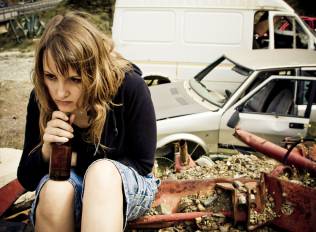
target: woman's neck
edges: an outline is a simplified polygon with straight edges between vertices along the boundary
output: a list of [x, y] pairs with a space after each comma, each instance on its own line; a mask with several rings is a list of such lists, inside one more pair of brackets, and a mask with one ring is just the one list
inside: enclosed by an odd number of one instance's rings
[[84, 110], [76, 110], [78, 111], [74, 112], [76, 116], [75, 117], [73, 124], [74, 124], [79, 127], [82, 128], [86, 128], [90, 126], [89, 117], [87, 114], [88, 113]]

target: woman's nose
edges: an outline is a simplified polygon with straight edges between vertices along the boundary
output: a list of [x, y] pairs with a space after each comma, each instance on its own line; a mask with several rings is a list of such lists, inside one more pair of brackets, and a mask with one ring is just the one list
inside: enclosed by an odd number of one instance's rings
[[68, 96], [69, 95], [69, 91], [67, 90], [67, 86], [66, 86], [64, 81], [60, 81], [57, 88], [57, 94], [59, 98], [64, 98]]

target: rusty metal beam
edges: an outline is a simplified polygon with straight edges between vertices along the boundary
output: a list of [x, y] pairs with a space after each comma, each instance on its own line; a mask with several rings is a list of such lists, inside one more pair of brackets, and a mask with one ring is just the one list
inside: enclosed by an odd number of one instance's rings
[[0, 189], [0, 216], [2, 216], [5, 211], [22, 195], [25, 191], [25, 190], [21, 185], [17, 179], [14, 180], [10, 182], [6, 185], [1, 188]]
[[268, 192], [274, 198], [275, 206], [274, 210], [278, 216], [271, 222], [275, 225], [288, 231], [299, 232], [303, 231], [306, 232], [315, 232], [316, 230], [315, 221], [316, 223], [316, 189], [311, 188], [295, 183], [281, 179], [265, 173], [264, 176], [264, 182]]

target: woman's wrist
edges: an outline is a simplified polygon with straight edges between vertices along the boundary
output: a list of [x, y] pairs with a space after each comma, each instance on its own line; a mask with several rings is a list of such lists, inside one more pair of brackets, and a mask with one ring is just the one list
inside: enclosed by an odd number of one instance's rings
[[71, 167], [75, 167], [77, 164], [77, 152], [72, 151], [74, 152], [72, 152]]
[[45, 162], [49, 162], [50, 157], [52, 150], [51, 145], [44, 142], [44, 144], [42, 146], [42, 157]]

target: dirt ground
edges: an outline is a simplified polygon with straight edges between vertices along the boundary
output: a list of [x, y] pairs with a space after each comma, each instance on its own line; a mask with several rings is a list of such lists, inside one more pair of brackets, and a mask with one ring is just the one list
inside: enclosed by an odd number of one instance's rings
[[11, 52], [9, 53], [0, 53], [0, 125], [0, 147], [7, 147], [21, 149], [23, 145], [26, 110], [29, 95], [32, 88], [30, 77], [31, 69], [32, 71], [33, 58], [31, 54], [25, 54], [17, 52]]

